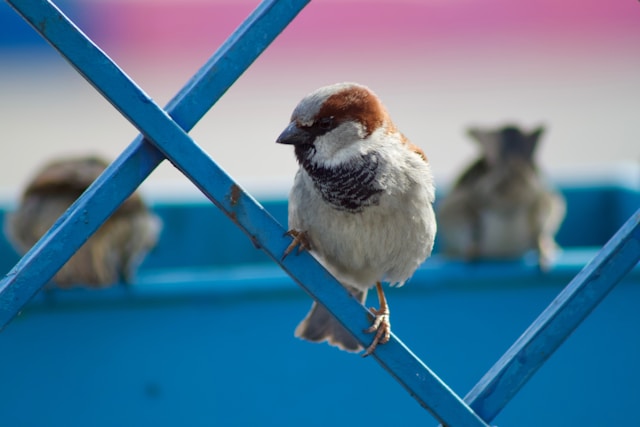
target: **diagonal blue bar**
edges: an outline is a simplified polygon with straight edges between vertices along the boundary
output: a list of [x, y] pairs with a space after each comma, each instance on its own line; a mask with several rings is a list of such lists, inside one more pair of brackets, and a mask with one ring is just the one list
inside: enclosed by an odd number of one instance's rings
[[640, 210], [638, 210], [609, 241], [594, 258], [567, 286], [552, 302], [466, 396], [465, 400], [484, 420], [491, 421], [539, 368], [617, 284], [640, 261]]
[[[30, 22], [117, 108], [222, 210], [260, 247], [277, 262], [291, 239], [283, 237], [283, 228], [254, 200], [234, 183], [229, 176], [212, 161], [171, 118], [150, 99], [94, 45], [87, 39], [51, 4], [45, 1], [17, 2], [13, 5]], [[37, 270], [38, 262], [53, 266], [46, 274], [63, 264], [72, 252], [67, 248], [62, 255], [51, 249], [61, 236], [72, 239], [76, 249], [78, 239], [72, 229], [78, 222], [101, 223], [106, 215], [92, 221], [93, 215], [101, 215], [96, 206], [115, 208], [128, 190], [124, 191], [116, 184], [120, 170], [124, 170], [132, 153], [151, 148], [147, 143], [134, 144], [117, 160], [110, 176], [102, 177], [84, 194], [43, 239], [47, 244], [38, 244], [10, 274], [0, 285], [0, 299], [7, 290], [29, 286], [29, 281], [43, 280], [30, 275], [29, 268]], [[480, 418], [428, 368], [393, 337], [392, 341], [378, 350], [374, 356], [414, 397], [440, 421], [450, 426], [487, 426]], [[327, 306], [364, 345], [372, 338], [361, 331], [369, 324], [368, 311], [357, 302], [306, 252], [298, 257], [290, 257], [281, 265], [304, 289]], [[118, 182], [125, 185], [128, 179], [137, 180], [134, 173], [129, 171]], [[16, 307], [15, 300], [6, 304], [5, 298], [0, 308]], [[85, 227], [83, 235], [94, 231], [97, 226], [91, 230]], [[76, 56], [82, 57], [82, 61], [74, 62]]]

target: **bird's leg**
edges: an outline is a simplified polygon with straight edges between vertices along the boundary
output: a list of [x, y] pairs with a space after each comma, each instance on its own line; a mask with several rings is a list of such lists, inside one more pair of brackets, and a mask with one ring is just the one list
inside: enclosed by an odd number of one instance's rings
[[310, 240], [306, 231], [300, 231], [293, 229], [291, 229], [284, 234], [290, 236], [294, 239], [286, 249], [283, 254], [282, 259], [283, 260], [298, 246], [298, 253], [304, 250], [310, 250], [311, 248]]
[[363, 358], [373, 353], [378, 344], [386, 344], [390, 339], [391, 328], [389, 319], [390, 313], [381, 283], [377, 281], [376, 286], [380, 306], [378, 309], [372, 308], [370, 310], [375, 316], [372, 326], [364, 331], [366, 333], [370, 333], [377, 332], [371, 345], [366, 350], [363, 355]]

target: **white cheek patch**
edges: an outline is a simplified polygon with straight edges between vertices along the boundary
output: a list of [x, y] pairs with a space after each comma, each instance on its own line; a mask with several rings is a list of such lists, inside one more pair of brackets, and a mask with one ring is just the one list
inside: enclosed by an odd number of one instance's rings
[[347, 146], [342, 147], [336, 152], [335, 152], [331, 158], [324, 162], [325, 167], [333, 167], [350, 162], [355, 158], [362, 155], [359, 144], [353, 143]]
[[365, 130], [361, 124], [352, 122], [347, 122], [340, 125], [333, 130], [317, 138], [314, 144], [316, 153], [313, 158], [314, 163], [328, 167], [333, 167], [350, 161], [357, 157], [361, 156], [364, 151], [363, 149], [367, 142], [363, 139], [366, 134]]

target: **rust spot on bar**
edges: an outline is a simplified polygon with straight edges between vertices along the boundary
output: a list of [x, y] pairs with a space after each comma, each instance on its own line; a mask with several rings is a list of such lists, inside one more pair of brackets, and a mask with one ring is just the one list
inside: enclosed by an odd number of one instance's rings
[[238, 202], [241, 194], [241, 190], [239, 186], [236, 183], [232, 184], [229, 198], [230, 200], [231, 206], [235, 206]]
[[260, 243], [255, 235], [252, 234], [248, 236], [256, 249], [262, 249], [262, 247]]

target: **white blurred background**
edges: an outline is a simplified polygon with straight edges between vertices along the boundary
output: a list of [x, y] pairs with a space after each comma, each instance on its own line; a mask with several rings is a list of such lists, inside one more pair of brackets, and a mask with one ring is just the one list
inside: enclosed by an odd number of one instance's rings
[[[640, 1], [603, 0], [516, 2], [508, 0], [399, 0], [377, 1], [351, 0], [314, 0], [194, 128], [191, 135], [226, 171], [250, 189], [286, 191], [297, 168], [291, 148], [274, 144], [300, 97], [320, 86], [340, 81], [356, 81], [372, 88], [382, 99], [400, 129], [427, 153], [439, 184], [446, 186], [476, 154], [476, 147], [464, 134], [468, 125], [495, 126], [513, 122], [528, 128], [542, 123], [548, 128], [538, 151], [539, 163], [553, 177], [575, 177], [588, 180], [603, 174], [637, 169], [640, 153]], [[3, 2], [0, 6], [0, 190], [14, 196], [38, 167], [53, 156], [98, 153], [114, 159], [133, 139], [138, 132]], [[259, 2], [246, 0], [146, 0], [87, 0], [59, 2], [61, 8], [162, 107], [180, 88]], [[144, 189], [157, 195], [170, 195], [192, 186], [166, 161], [145, 182]]]

